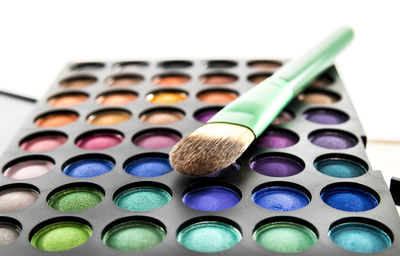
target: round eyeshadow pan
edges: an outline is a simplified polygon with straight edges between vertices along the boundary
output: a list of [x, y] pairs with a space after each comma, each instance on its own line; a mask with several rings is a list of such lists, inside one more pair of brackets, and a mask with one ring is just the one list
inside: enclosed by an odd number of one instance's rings
[[306, 111], [303, 115], [304, 118], [309, 121], [316, 123], [329, 125], [336, 124], [340, 124], [345, 122], [348, 121], [349, 117], [344, 113], [340, 111], [331, 109], [313, 109]]
[[137, 99], [137, 95], [135, 93], [127, 91], [117, 91], [113, 92], [108, 92], [104, 94], [103, 94], [96, 98], [96, 103], [99, 104], [111, 106], [117, 106], [127, 104]]
[[138, 220], [134, 220], [115, 225], [108, 230], [104, 235], [102, 239], [104, 244], [113, 249], [120, 251], [133, 252], [142, 251], [153, 247], [157, 245], [165, 238], [166, 234], [165, 230], [161, 227], [151, 222]]
[[237, 66], [237, 63], [235, 61], [227, 60], [209, 60], [211, 61], [207, 61], [207, 68], [231, 68]]
[[30, 243], [35, 247], [40, 250], [52, 252], [69, 250], [77, 247], [83, 244], [91, 237], [92, 233], [92, 229], [88, 226], [84, 224], [78, 222], [68, 221], [62, 221], [64, 222], [59, 222], [48, 225], [38, 230], [32, 237]]
[[379, 202], [375, 196], [368, 192], [364, 190], [358, 188], [352, 187], [334, 187], [326, 190], [321, 194], [321, 199], [328, 205], [336, 209], [349, 212], [360, 212], [370, 210], [378, 206]]
[[80, 88], [89, 86], [97, 82], [97, 80], [95, 77], [89, 76], [79, 76], [75, 77], [71, 77], [64, 79], [60, 82], [60, 86], [66, 88]]
[[7, 189], [0, 191], [0, 212], [8, 212], [20, 210], [25, 208], [31, 205], [39, 198], [39, 194], [36, 190], [28, 188], [9, 188], [11, 189]]
[[40, 127], [44, 127], [49, 128], [65, 126], [74, 122], [78, 119], [78, 114], [77, 114], [73, 112], [51, 112], [41, 116], [37, 119], [35, 121], [35, 125], [36, 125]]
[[144, 133], [142, 133], [134, 137], [132, 141], [134, 144], [142, 148], [149, 149], [157, 149], [170, 147], [176, 144], [181, 138], [180, 136], [175, 133], [165, 130], [157, 130], [153, 131], [148, 131]]
[[124, 138], [123, 136], [117, 133], [113, 132], [93, 132], [95, 133], [90, 133], [85, 135], [79, 136], [76, 145], [81, 148], [88, 150], [100, 150], [110, 148], [116, 146], [122, 142]]
[[194, 113], [194, 118], [198, 121], [204, 123], [205, 123], [213, 117], [218, 111], [222, 109], [221, 107], [210, 107], [212, 108], [207, 108], [199, 110]]
[[63, 168], [62, 172], [68, 176], [76, 178], [87, 178], [96, 177], [105, 174], [110, 171], [114, 168], [114, 163], [108, 160], [102, 159], [86, 159], [82, 160], [79, 160], [71, 163], [67, 165]]
[[267, 60], [258, 60], [254, 61], [250, 61], [248, 64], [248, 66], [252, 68], [263, 69], [277, 69], [281, 67], [282, 65], [281, 63], [277, 61]]
[[191, 190], [185, 193], [182, 198], [183, 203], [192, 208], [197, 210], [204, 211], [219, 211], [231, 208], [240, 202], [240, 195], [233, 190], [223, 186], [206, 186]]
[[44, 134], [46, 133], [42, 133], [30, 137], [26, 139], [24, 139], [20, 145], [20, 149], [31, 152], [43, 152], [52, 150], [57, 148], [61, 146], [67, 141], [67, 137], [64, 134], [60, 133], [52, 133]]
[[128, 174], [139, 177], [155, 177], [163, 175], [168, 173], [172, 171], [173, 169], [170, 164], [168, 158], [160, 157], [142, 157], [131, 161], [128, 163], [124, 169]]
[[278, 186], [273, 186], [269, 187], [263, 188], [255, 192], [252, 196], [252, 200], [258, 205], [266, 209], [277, 211], [292, 211], [300, 209], [308, 205], [310, 200], [306, 194], [299, 190], [290, 187]]
[[294, 115], [287, 110], [282, 110], [278, 115], [273, 121], [271, 124], [276, 125], [284, 124], [289, 122], [293, 120], [294, 119]]
[[317, 235], [309, 228], [303, 225], [292, 222], [273, 222], [264, 225], [260, 227], [253, 233], [253, 237], [256, 242], [261, 246], [266, 249], [276, 252], [283, 253], [292, 253], [304, 251], [314, 246], [318, 239]]
[[240, 242], [242, 236], [239, 230], [232, 226], [228, 224], [222, 222], [214, 221], [203, 221], [195, 223], [184, 228], [180, 231], [177, 236], [177, 240], [181, 245], [190, 250], [200, 252], [208, 253], [219, 252], [227, 250], [233, 247]]
[[24, 179], [32, 179], [46, 174], [52, 170], [54, 166], [55, 165], [51, 162], [46, 160], [25, 160], [27, 161], [22, 161], [15, 164], [9, 167], [5, 170], [3, 174], [7, 177], [11, 179], [19, 180]]
[[285, 177], [294, 175], [300, 173], [304, 168], [304, 164], [301, 163], [291, 158], [283, 156], [275, 155], [268, 155], [255, 160], [250, 163], [250, 168], [259, 173], [263, 175], [274, 177]]
[[360, 176], [366, 174], [367, 170], [363, 165], [351, 160], [343, 158], [328, 158], [317, 161], [314, 166], [318, 171], [322, 173], [333, 177], [342, 178], [351, 178]]
[[118, 194], [116, 198], [114, 199], [114, 203], [119, 207], [126, 210], [131, 211], [147, 211], [156, 209], [161, 207], [166, 204], [170, 201], [172, 197], [168, 192], [163, 189], [155, 187], [145, 186], [140, 186], [125, 190]]
[[239, 79], [234, 75], [230, 74], [223, 74], [218, 73], [216, 74], [207, 74], [200, 77], [200, 82], [204, 84], [211, 85], [227, 85], [235, 82]]
[[180, 102], [185, 100], [188, 96], [188, 94], [182, 91], [157, 91], [147, 95], [146, 98], [147, 101], [156, 104], [172, 104]]
[[334, 243], [344, 249], [350, 251], [361, 253], [373, 253], [377, 252], [382, 251], [390, 247], [392, 243], [391, 238], [382, 230], [372, 225], [364, 223], [356, 222], [350, 222], [348, 223], [344, 223], [336, 226], [329, 232], [329, 236]]
[[148, 63], [143, 61], [128, 61], [126, 62], [120, 62], [113, 65], [113, 68], [119, 71], [119, 72], [126, 71], [134, 71], [140, 69], [142, 69], [148, 67]]
[[355, 136], [348, 133], [337, 130], [319, 130], [312, 132], [308, 137], [310, 142], [320, 147], [331, 149], [345, 149], [349, 148], [354, 147], [357, 143], [358, 142]]
[[67, 94], [63, 94], [52, 97], [47, 101], [48, 105], [56, 107], [68, 107], [75, 106], [81, 104], [87, 100], [89, 96], [83, 93], [65, 93]]
[[256, 73], [258, 74], [253, 74], [248, 77], [248, 80], [253, 83], [255, 84], [259, 84], [260, 83], [272, 75], [271, 73]]
[[156, 125], [169, 124], [175, 123], [183, 119], [185, 116], [181, 111], [174, 109], [155, 109], [146, 112], [140, 115], [140, 120], [144, 123]]
[[16, 241], [20, 235], [21, 229], [18, 227], [10, 223], [4, 222], [0, 222], [0, 248], [2, 248], [4, 246], [10, 245]]
[[81, 71], [84, 70], [89, 71], [93, 71], [104, 68], [105, 66], [105, 64], [100, 62], [87, 62], [83, 63], [78, 63], [72, 66], [71, 69], [73, 70], [77, 70]]
[[221, 104], [228, 103], [238, 98], [238, 94], [232, 91], [224, 90], [208, 90], [200, 93], [197, 96], [198, 99], [203, 102], [217, 104]]
[[52, 208], [64, 212], [76, 212], [88, 209], [93, 207], [98, 204], [102, 201], [104, 197], [103, 193], [96, 189], [84, 187], [74, 187], [72, 188], [64, 189], [54, 194], [48, 199], [47, 204]]
[[128, 111], [124, 110], [115, 109], [111, 109], [109, 110], [103, 110], [90, 114], [87, 119], [87, 122], [93, 125], [101, 126], [105, 126], [114, 125], [124, 122], [130, 119], [131, 115]]
[[305, 92], [300, 94], [298, 97], [299, 100], [304, 101], [308, 103], [315, 104], [331, 104], [336, 102], [340, 100], [340, 96], [337, 95], [333, 93], [321, 91], [307, 91]]
[[331, 84], [335, 81], [332, 78], [326, 75], [323, 75], [319, 77], [313, 81], [310, 85], [310, 86], [319, 87], [323, 87]]
[[273, 130], [269, 129], [271, 130], [266, 130], [263, 134], [259, 136], [255, 142], [257, 146], [274, 149], [284, 148], [289, 147], [294, 145], [299, 141], [299, 137], [294, 133], [287, 130]]
[[169, 61], [164, 61], [159, 63], [159, 66], [163, 68], [169, 69], [173, 69], [186, 68], [191, 67], [193, 65], [192, 62], [183, 60], [173, 60]]
[[190, 81], [190, 77], [188, 75], [180, 74], [164, 74], [157, 76], [152, 79], [153, 84], [159, 85], [162, 86], [170, 86], [172, 87], [180, 85], [186, 83]]
[[143, 81], [143, 77], [139, 75], [133, 74], [120, 74], [108, 78], [106, 81], [106, 83], [110, 86], [117, 86], [124, 87], [136, 85], [142, 82]]

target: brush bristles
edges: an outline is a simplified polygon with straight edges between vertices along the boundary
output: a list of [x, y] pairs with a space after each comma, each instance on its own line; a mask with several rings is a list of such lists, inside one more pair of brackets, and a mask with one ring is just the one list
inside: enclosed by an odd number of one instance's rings
[[255, 137], [252, 131], [245, 127], [237, 125], [224, 123], [211, 123], [201, 127], [175, 145], [170, 154], [170, 161], [173, 168], [183, 174], [195, 176], [207, 176], [214, 172], [227, 167], [238, 159], [251, 143]]

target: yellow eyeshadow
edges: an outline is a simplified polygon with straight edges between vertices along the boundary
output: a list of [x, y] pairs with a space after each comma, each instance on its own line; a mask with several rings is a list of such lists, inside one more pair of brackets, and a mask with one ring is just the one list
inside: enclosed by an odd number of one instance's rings
[[185, 100], [188, 96], [186, 93], [182, 92], [167, 92], [163, 91], [165, 92], [157, 92], [149, 94], [146, 96], [146, 100], [152, 103], [159, 104], [172, 104]]

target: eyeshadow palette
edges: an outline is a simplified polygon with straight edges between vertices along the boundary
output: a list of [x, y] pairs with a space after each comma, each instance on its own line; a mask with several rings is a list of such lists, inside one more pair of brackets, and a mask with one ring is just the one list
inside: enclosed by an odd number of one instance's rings
[[268, 77], [286, 61], [275, 60], [163, 60], [159, 61], [80, 62], [68, 65], [33, 111], [0, 161], [0, 255], [126, 255], [130, 252], [142, 255], [298, 255], [359, 255], [363, 253], [375, 253], [381, 255], [400, 255], [400, 222], [392, 199], [380, 171], [372, 170], [365, 152], [366, 137], [346, 91], [334, 67], [330, 68], [313, 82], [308, 89], [291, 102], [236, 163], [207, 177], [189, 177], [174, 171], [167, 160], [172, 146], [208, 120], [223, 107]]

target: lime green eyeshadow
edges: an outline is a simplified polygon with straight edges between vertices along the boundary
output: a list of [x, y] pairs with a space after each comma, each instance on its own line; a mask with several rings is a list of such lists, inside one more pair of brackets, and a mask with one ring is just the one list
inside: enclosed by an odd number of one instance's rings
[[141, 221], [131, 221], [119, 224], [112, 227], [106, 232], [102, 239], [104, 244], [113, 249], [121, 251], [132, 252], [140, 251], [154, 247], [158, 244], [165, 238], [166, 234], [165, 230], [161, 227], [157, 225], [147, 221]]
[[64, 212], [76, 212], [88, 209], [96, 205], [102, 201], [104, 197], [104, 194], [98, 190], [92, 188], [80, 187], [74, 187], [76, 188], [71, 188], [60, 191], [51, 196], [47, 202], [50, 207], [57, 210]]
[[83, 244], [91, 237], [92, 233], [91, 228], [84, 224], [78, 222], [68, 221], [50, 224], [44, 227], [37, 231], [33, 236], [31, 240], [31, 245], [41, 250], [53, 252], [58, 251], [64, 251], [72, 249], [77, 247]]
[[274, 222], [262, 226], [254, 232], [253, 237], [257, 243], [266, 249], [277, 252], [283, 253], [287, 253], [300, 252], [306, 250], [310, 248], [316, 243], [318, 239], [316, 234], [312, 230], [305, 226], [296, 223], [290, 222]]
[[199, 222], [186, 227], [179, 232], [177, 236], [177, 241], [182, 245], [188, 249], [199, 252], [211, 253], [212, 252], [220, 252], [231, 248], [235, 246], [241, 239], [241, 233], [234, 227], [230, 225], [221, 222], [213, 221], [206, 221], [202, 222]]
[[166, 191], [160, 188], [154, 187], [137, 187], [131, 188], [126, 190], [122, 192], [115, 198], [114, 203], [121, 208], [131, 211], [146, 211], [156, 209], [168, 203], [171, 199], [171, 195]]

